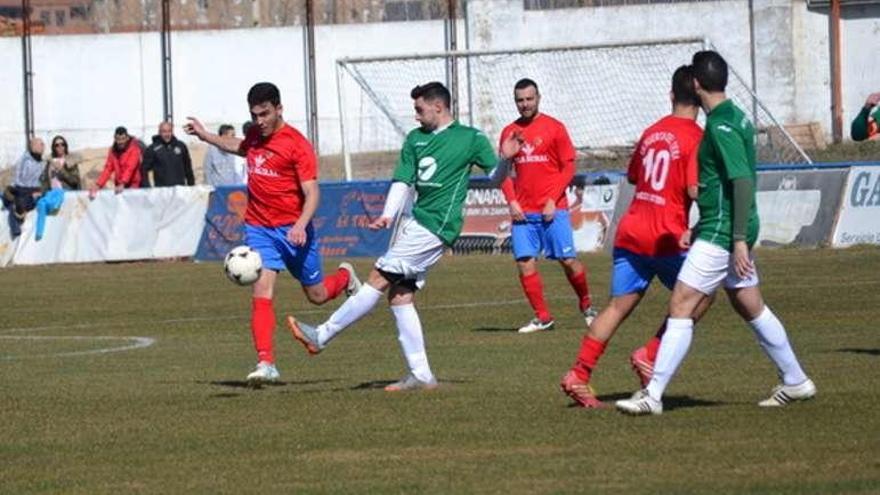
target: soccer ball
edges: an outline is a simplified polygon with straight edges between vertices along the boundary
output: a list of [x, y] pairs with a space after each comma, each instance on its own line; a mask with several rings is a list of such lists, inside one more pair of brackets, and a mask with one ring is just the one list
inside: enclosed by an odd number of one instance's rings
[[259, 279], [262, 269], [262, 261], [258, 252], [245, 245], [241, 245], [234, 248], [226, 255], [224, 265], [224, 271], [229, 280], [238, 285], [245, 286], [253, 284]]

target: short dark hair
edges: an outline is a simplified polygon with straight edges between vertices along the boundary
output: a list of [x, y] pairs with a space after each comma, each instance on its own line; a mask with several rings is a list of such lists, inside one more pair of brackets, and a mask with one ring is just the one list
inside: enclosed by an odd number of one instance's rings
[[250, 107], [266, 103], [270, 103], [274, 106], [279, 106], [281, 102], [280, 91], [273, 83], [267, 82], [260, 82], [251, 87], [247, 95], [247, 100]]
[[447, 109], [451, 104], [451, 95], [449, 91], [442, 83], [434, 81], [414, 87], [411, 91], [411, 98], [415, 100], [422, 97], [425, 101], [430, 101], [440, 99]]
[[242, 134], [246, 137], [250, 128], [251, 128], [253, 124], [253, 120], [246, 120], [242, 125]]
[[226, 124], [222, 124], [221, 126], [220, 124], [218, 131], [218, 135], [222, 136], [226, 131], [233, 130], [234, 132], [234, 128], [232, 125]]
[[728, 65], [722, 56], [714, 51], [700, 51], [694, 54], [692, 61], [694, 76], [704, 90], [712, 92], [717, 92], [724, 91], [726, 87], [728, 79]]
[[533, 80], [529, 78], [523, 78], [516, 82], [514, 87], [514, 91], [519, 90], [525, 89], [529, 87], [534, 87], [537, 93], [539, 93], [539, 89], [537, 83]]
[[672, 79], [672, 85], [673, 103], [678, 104], [696, 106], [700, 106], [701, 102], [695, 90], [694, 81], [694, 73], [692, 65], [681, 65], [674, 73]]
[[125, 126], [119, 126], [115, 129], [114, 134], [116, 136], [121, 136], [128, 135], [128, 132]]

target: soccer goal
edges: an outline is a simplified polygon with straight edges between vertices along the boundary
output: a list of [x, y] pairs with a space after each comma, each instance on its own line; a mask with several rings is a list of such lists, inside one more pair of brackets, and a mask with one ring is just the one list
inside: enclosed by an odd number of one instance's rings
[[[496, 141], [503, 127], [517, 116], [511, 97], [513, 85], [521, 77], [531, 77], [538, 82], [542, 95], [541, 109], [566, 124], [576, 147], [582, 151], [616, 150], [620, 153], [627, 153], [645, 128], [670, 110], [668, 95], [671, 75], [678, 66], [689, 63], [695, 51], [715, 48], [706, 39], [670, 39], [634, 43], [573, 46], [520, 50], [464, 51], [389, 57], [345, 58], [337, 61], [337, 75], [343, 155], [347, 179], [381, 177], [377, 163], [393, 161], [406, 133], [416, 125], [409, 93], [413, 86], [430, 81], [443, 81], [452, 89], [456, 116], [464, 123], [480, 128]], [[758, 160], [763, 163], [811, 163], [810, 159], [772, 115], [736, 71], [732, 69], [727, 93], [752, 119], [758, 133]]]

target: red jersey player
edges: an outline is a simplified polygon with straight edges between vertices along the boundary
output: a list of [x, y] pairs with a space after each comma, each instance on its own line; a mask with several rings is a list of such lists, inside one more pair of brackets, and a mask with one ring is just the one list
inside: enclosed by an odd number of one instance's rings
[[542, 253], [545, 258], [558, 260], [579, 300], [579, 308], [590, 325], [596, 312], [592, 309], [585, 268], [577, 258], [565, 191], [575, 172], [575, 151], [565, 126], [554, 118], [539, 112], [540, 94], [536, 83], [530, 79], [522, 79], [514, 85], [515, 101], [520, 117], [501, 132], [501, 143], [515, 135], [521, 143], [520, 151], [514, 156], [515, 180], [507, 179], [502, 183], [502, 190], [508, 203], [513, 223], [511, 236], [513, 252], [518, 268], [522, 287], [535, 315], [534, 319], [520, 329], [518, 333], [529, 333], [551, 329], [554, 323], [544, 299], [542, 283], [535, 259]]
[[317, 161], [314, 150], [305, 137], [283, 120], [279, 89], [273, 84], [264, 82], [253, 85], [247, 96], [253, 123], [244, 139], [210, 134], [197, 119], [190, 117], [184, 131], [225, 151], [246, 157], [248, 178], [248, 203], [245, 215], [246, 244], [261, 254], [264, 269], [253, 288], [251, 331], [258, 358], [257, 368], [246, 377], [252, 383], [279, 380], [279, 374], [274, 364], [273, 341], [275, 314], [272, 301], [277, 272], [287, 269], [301, 284], [308, 300], [315, 304], [321, 304], [336, 297], [344, 291], [350, 294], [357, 290], [360, 284], [350, 263], [342, 263], [334, 274], [324, 278], [318, 243], [311, 221], [318, 207], [320, 195], [317, 180]]
[[[589, 384], [591, 374], [609, 339], [639, 303], [655, 275], [667, 288], [672, 289], [690, 243], [688, 216], [692, 200], [696, 198], [698, 181], [696, 154], [703, 132], [696, 122], [701, 103], [694, 89], [691, 66], [681, 66], [673, 74], [671, 95], [673, 109], [672, 114], [661, 119], [644, 131], [629, 164], [627, 178], [635, 187], [633, 200], [619, 224], [613, 251], [613, 268], [610, 303], [598, 315], [583, 339], [576, 362], [560, 383], [562, 390], [580, 405], [589, 408], [602, 406]], [[649, 379], [652, 365], [660, 342], [661, 331], [646, 346], [637, 350], [630, 359], [641, 380]]]

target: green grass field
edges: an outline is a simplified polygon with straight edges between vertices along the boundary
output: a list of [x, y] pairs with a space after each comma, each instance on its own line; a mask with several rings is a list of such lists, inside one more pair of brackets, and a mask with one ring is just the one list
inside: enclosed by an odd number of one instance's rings
[[[880, 249], [858, 248], [847, 250], [762, 250], [758, 256], [767, 299], [786, 324], [799, 355], [820, 390], [817, 399], [775, 411], [756, 407], [776, 382], [775, 373], [746, 327], [721, 300], [701, 324], [685, 367], [669, 389], [664, 416], [635, 418], [608, 411], [571, 408], [556, 383], [573, 360], [584, 328], [559, 267], [542, 264], [547, 295], [559, 325], [556, 331], [523, 337], [512, 331], [530, 317], [508, 256], [447, 257], [436, 268], [419, 300], [432, 365], [443, 386], [435, 391], [389, 396], [380, 387], [403, 374], [391, 315], [384, 306], [349, 330], [321, 355], [310, 359], [280, 326], [275, 340], [283, 383], [254, 391], [241, 382], [255, 362], [248, 327], [249, 292], [227, 283], [218, 264], [164, 263], [21, 267], [2, 270], [0, 356], [0, 493], [611, 493], [742, 493], [787, 494], [880, 493], [880, 393], [875, 383], [880, 363], [880, 276]], [[664, 313], [667, 291], [654, 287], [600, 363], [593, 381], [603, 399], [628, 396], [638, 386], [627, 365], [627, 354], [651, 334]], [[308, 322], [324, 318], [338, 303], [319, 308], [309, 306], [291, 279], [283, 279], [275, 302], [279, 319], [291, 310]], [[598, 304], [607, 299], [609, 257], [586, 255]], [[140, 343], [129, 337], [156, 339], [150, 347], [117, 352], [99, 352]], [[371, 260], [358, 260], [356, 266], [365, 273]]]

